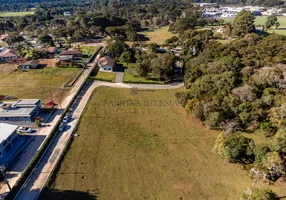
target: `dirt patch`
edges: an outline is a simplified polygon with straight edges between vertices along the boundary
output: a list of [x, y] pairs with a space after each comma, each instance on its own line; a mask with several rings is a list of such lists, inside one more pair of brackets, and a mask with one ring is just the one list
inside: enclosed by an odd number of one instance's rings
[[42, 65], [46, 67], [55, 67], [56, 65], [56, 59], [44, 59], [40, 60], [40, 65]]
[[14, 64], [6, 63], [4, 64], [0, 64], [0, 74], [6, 74], [11, 72], [15, 70], [17, 65], [18, 64], [12, 63]]

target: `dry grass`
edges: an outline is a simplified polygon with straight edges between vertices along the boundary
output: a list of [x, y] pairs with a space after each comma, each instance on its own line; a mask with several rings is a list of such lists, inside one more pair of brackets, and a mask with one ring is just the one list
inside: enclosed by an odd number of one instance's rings
[[[84, 114], [77, 132], [80, 136], [75, 138], [61, 165], [51, 189], [44, 197], [44, 199], [62, 199], [71, 192], [79, 194], [76, 198], [80, 199], [80, 195], [93, 195], [102, 200], [121, 199], [176, 199], [211, 200], [238, 200], [244, 189], [251, 186], [253, 181], [247, 176], [247, 172], [242, 170], [238, 165], [230, 164], [223, 161], [211, 151], [218, 133], [214, 131], [206, 130], [199, 121], [187, 115], [182, 108], [174, 105], [156, 106], [145, 106], [143, 101], [154, 100], [158, 103], [161, 99], [174, 102], [174, 90], [168, 90], [152, 92], [140, 92], [136, 95], [131, 95], [129, 89], [123, 89], [102, 87], [95, 90]], [[135, 105], [123, 106], [109, 105], [110, 101], [127, 100], [140, 101]], [[286, 194], [285, 188], [273, 188], [281, 195]]]
[[19, 70], [12, 73], [6, 74], [0, 74], [0, 95], [13, 96], [17, 98], [38, 98], [45, 101], [51, 99], [51, 92], [55, 101], [59, 100], [58, 101], [64, 98], [68, 91], [61, 89], [63, 84], [67, 83], [72, 79], [79, 73], [80, 69], [72, 68], [47, 68], [43, 69], [39, 69], [24, 71]]
[[6, 63], [4, 64], [0, 64], [0, 75], [3, 74], [11, 73], [12, 72], [17, 68], [17, 64], [12, 64]]
[[176, 34], [173, 34], [167, 30], [170, 28], [167, 26], [166, 27], [158, 28], [157, 28], [153, 31], [149, 30], [138, 32], [138, 34], [143, 36], [148, 40], [144, 42], [148, 43], [146, 44], [152, 43], [156, 43], [160, 45], [165, 43], [165, 40], [170, 38], [174, 36], [176, 36]]

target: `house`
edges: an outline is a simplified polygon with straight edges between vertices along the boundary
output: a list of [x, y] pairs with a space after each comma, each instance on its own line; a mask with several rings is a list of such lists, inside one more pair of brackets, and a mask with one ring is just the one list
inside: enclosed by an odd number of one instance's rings
[[65, 16], [71, 16], [71, 12], [70, 11], [66, 11], [62, 14]]
[[4, 157], [6, 153], [6, 149], [10, 146], [10, 147], [14, 147], [13, 146], [14, 141], [18, 138], [18, 135], [17, 130], [18, 126], [5, 123], [0, 123], [0, 128], [1, 132], [0, 137], [0, 157]]
[[56, 47], [42, 47], [44, 48], [39, 48], [39, 51], [46, 52], [50, 54], [58, 54], [59, 53], [59, 49]]
[[15, 102], [0, 102], [0, 122], [5, 122], [9, 121], [14, 122], [31, 122], [36, 118], [40, 111], [42, 106], [41, 105], [41, 101], [38, 99], [21, 99]]
[[8, 34], [3, 34], [1, 35], [0, 36], [0, 42], [5, 42], [5, 40], [8, 36]]
[[78, 63], [83, 62], [82, 59], [83, 55], [81, 51], [76, 50], [72, 49], [74, 50], [70, 50], [62, 51], [60, 54], [57, 58], [57, 63], [73, 63], [71, 62]]
[[18, 57], [16, 55], [14, 50], [10, 49], [8, 49], [4, 50], [4, 51], [0, 53], [0, 62], [3, 61], [1, 62], [9, 61], [13, 61], [17, 59]]
[[103, 57], [102, 57], [98, 59], [98, 65], [100, 69], [98, 70], [103, 71], [112, 72], [113, 70], [113, 69], [115, 62], [113, 59], [107, 56]]
[[19, 69], [35, 69], [39, 66], [40, 62], [37, 60], [29, 60], [31, 61], [27, 61], [24, 63], [19, 65], [18, 68]]

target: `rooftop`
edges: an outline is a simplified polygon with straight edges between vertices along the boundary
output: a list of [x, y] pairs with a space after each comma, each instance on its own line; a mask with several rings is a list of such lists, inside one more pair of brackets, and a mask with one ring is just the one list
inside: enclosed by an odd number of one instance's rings
[[40, 100], [38, 99], [22, 99], [24, 100], [19, 100], [16, 102], [0, 102], [0, 117], [19, 117], [30, 116], [36, 108], [38, 103], [40, 103]]
[[17, 128], [17, 126], [15, 125], [13, 125], [5, 123], [0, 123], [0, 143], [1, 143], [9, 137]]
[[65, 50], [67, 51], [63, 51], [59, 54], [62, 55], [82, 55], [82, 52], [77, 50]]
[[23, 65], [38, 65], [40, 62], [37, 60], [28, 60], [30, 61], [26, 61]]

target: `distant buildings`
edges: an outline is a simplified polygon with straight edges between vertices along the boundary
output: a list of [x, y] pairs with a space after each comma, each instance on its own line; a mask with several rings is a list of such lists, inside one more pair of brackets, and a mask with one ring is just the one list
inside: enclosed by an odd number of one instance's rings
[[[15, 102], [0, 102], [0, 121], [3, 122], [9, 122], [7, 121], [16, 122], [32, 122], [39, 113], [41, 109], [41, 101], [38, 99], [22, 99]], [[21, 87], [20, 84], [19, 87]]]
[[15, 141], [18, 137], [17, 130], [18, 126], [13, 125], [4, 123], [0, 123], [0, 157], [4, 157], [6, 154], [6, 149], [9, 147], [13, 147], [14, 140]]
[[243, 10], [249, 11], [253, 13], [255, 17], [256, 16], [260, 16], [265, 15], [265, 16], [274, 15], [283, 15], [284, 10], [282, 9], [273, 8], [269, 8], [254, 6], [234, 7], [225, 7], [211, 6], [211, 4], [205, 4], [209, 6], [200, 6], [203, 7], [202, 16], [202, 17], [207, 18], [234, 18], [237, 14]]

